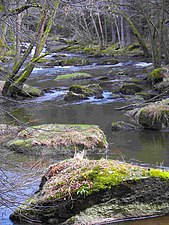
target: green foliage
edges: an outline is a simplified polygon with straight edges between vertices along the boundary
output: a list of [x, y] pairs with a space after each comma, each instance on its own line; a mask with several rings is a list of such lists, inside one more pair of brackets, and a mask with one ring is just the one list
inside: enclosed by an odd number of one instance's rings
[[81, 195], [85, 197], [89, 195], [88, 186], [86, 185], [84, 185], [77, 190], [77, 195]]

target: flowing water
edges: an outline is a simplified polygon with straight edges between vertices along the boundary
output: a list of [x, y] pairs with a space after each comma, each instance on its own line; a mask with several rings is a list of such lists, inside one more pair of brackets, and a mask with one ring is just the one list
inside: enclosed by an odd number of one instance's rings
[[[29, 80], [29, 84], [39, 87], [46, 90], [43, 96], [37, 98], [32, 100], [27, 100], [16, 102], [6, 101], [2, 106], [23, 122], [28, 122], [33, 125], [47, 123], [70, 123], [97, 124], [104, 131], [109, 143], [109, 149], [105, 152], [99, 152], [88, 157], [96, 159], [104, 157], [123, 160], [128, 162], [137, 163], [141, 165], [155, 166], [165, 168], [169, 167], [169, 132], [144, 130], [124, 131], [111, 131], [111, 122], [120, 120], [127, 121], [130, 119], [124, 115], [124, 112], [115, 110], [115, 109], [125, 105], [130, 104], [136, 101], [138, 102], [143, 101], [137, 96], [123, 96], [114, 92], [114, 88], [125, 81], [132, 79], [143, 77], [148, 73], [151, 68], [152, 64], [141, 59], [120, 58], [120, 63], [113, 65], [97, 65], [93, 59], [93, 65], [81, 66], [72, 66], [36, 67], [33, 72]], [[104, 91], [102, 100], [92, 97], [87, 100], [72, 103], [63, 101], [63, 97], [68, 91], [68, 87], [73, 83], [84, 84], [93, 83], [97, 83], [101, 85]], [[92, 79], [79, 80], [70, 82], [64, 81], [54, 81], [57, 75], [73, 73], [74, 72], [87, 72], [94, 76]], [[163, 225], [169, 224], [169, 217], [158, 218], [135, 221], [128, 221], [115, 223], [120, 225], [140, 225], [144, 224], [151, 225]], [[6, 206], [0, 206], [0, 224], [8, 225], [13, 224], [8, 218], [11, 212], [12, 203]], [[3, 163], [1, 163], [4, 172], [8, 175], [9, 179], [15, 175], [15, 184], [26, 172], [22, 169], [15, 171], [15, 165], [3, 168]], [[30, 189], [29, 181], [24, 187], [23, 195], [17, 198], [19, 202], [31, 195], [38, 187], [39, 180], [35, 180]], [[18, 164], [22, 163], [22, 168], [26, 168], [27, 162], [30, 162], [30, 156], [22, 156], [11, 152], [12, 161]], [[1, 121], [11, 122], [12, 118], [1, 115]], [[62, 158], [44, 159], [48, 162], [56, 162]], [[0, 153], [1, 156], [9, 153], [6, 149], [2, 149]], [[72, 55], [67, 55], [67, 57], [72, 57]], [[84, 57], [82, 54], [78, 57]], [[31, 157], [31, 159], [36, 160]]]

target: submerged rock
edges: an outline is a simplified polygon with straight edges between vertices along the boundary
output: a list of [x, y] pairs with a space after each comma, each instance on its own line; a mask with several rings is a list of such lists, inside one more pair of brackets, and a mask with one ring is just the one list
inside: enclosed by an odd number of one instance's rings
[[97, 84], [93, 84], [91, 85], [84, 86], [76, 85], [72, 85], [69, 89], [69, 91], [64, 98], [65, 101], [74, 101], [78, 100], [87, 99], [92, 96], [95, 96], [97, 98], [103, 98], [102, 94], [103, 92], [102, 88]]
[[169, 127], [169, 99], [164, 99], [166, 100], [155, 102], [156, 103], [151, 103], [148, 105], [144, 107], [135, 109], [130, 112], [129, 114], [141, 125], [145, 128], [150, 129], [157, 129], [157, 130]]
[[27, 200], [18, 208], [14, 212], [9, 218], [13, 221], [22, 221], [26, 220], [31, 221], [36, 221], [43, 224], [97, 224], [102, 221], [103, 223], [108, 218], [112, 221], [120, 219], [125, 219], [135, 217], [154, 216], [167, 214], [169, 211], [169, 172], [156, 169], [137, 166], [118, 161], [102, 159], [100, 160], [91, 160], [79, 158], [72, 159], [63, 161], [51, 166], [48, 171], [44, 174], [38, 191], [32, 197]]
[[34, 154], [41, 155], [39, 154], [54, 155], [59, 155], [69, 154], [73, 155], [75, 151], [86, 149], [107, 148], [107, 143], [106, 138], [102, 130], [96, 125], [69, 124], [42, 124], [44, 125], [33, 126], [28, 128], [24, 130], [19, 133], [17, 138], [7, 143], [6, 145], [8, 148], [17, 152], [28, 154]]

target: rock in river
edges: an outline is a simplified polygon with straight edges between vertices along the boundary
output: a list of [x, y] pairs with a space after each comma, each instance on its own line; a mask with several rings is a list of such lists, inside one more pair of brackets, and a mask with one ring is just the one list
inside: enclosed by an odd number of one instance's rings
[[165, 128], [169, 128], [169, 98], [166, 99], [162, 101], [158, 101], [154, 103], [147, 104], [146, 106], [139, 108], [137, 108], [129, 112], [130, 116], [131, 116], [141, 125], [145, 128], [150, 129], [155, 129], [157, 130]]
[[102, 159], [100, 160], [91, 160], [79, 158], [75, 158], [73, 159], [65, 160], [51, 166], [42, 178], [38, 191], [30, 198], [24, 202], [21, 206], [17, 208], [11, 216], [12, 221], [21, 221], [26, 220], [44, 224], [87, 224], [105, 224], [106, 219], [109, 218], [109, 222], [121, 219], [130, 219], [134, 217], [154, 216], [167, 214], [169, 211], [169, 171], [162, 170], [137, 166], [118, 161]]
[[70, 79], [74, 80], [87, 79], [92, 78], [92, 76], [88, 73], [81, 72], [77, 72], [75, 73], [60, 75], [58, 75], [55, 79], [55, 81], [69, 80]]
[[10, 149], [19, 152], [27, 154], [34, 154], [41, 155], [39, 154], [51, 155], [55, 155], [74, 154], [75, 151], [86, 149], [96, 149], [101, 148], [99, 149], [107, 148], [107, 143], [106, 138], [102, 130], [96, 125], [69, 124], [45, 124], [41, 125], [29, 127], [19, 133], [17, 138], [7, 143], [6, 146]]
[[77, 85], [72, 85], [69, 89], [69, 91], [64, 98], [65, 101], [74, 101], [88, 99], [89, 97], [94, 96], [97, 98], [103, 98], [102, 94], [103, 92], [102, 87], [101, 89], [100, 85], [96, 84], [93, 84], [85, 86]]

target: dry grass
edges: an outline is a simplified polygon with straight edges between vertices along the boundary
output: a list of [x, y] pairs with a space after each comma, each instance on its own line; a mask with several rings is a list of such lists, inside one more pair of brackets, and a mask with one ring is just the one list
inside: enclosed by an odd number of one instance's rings
[[147, 106], [140, 108], [135, 109], [131, 111], [130, 111], [129, 115], [136, 120], [136, 122], [141, 124], [141, 125], [145, 123], [146, 125], [146, 122], [153, 127], [160, 127], [158, 128], [168, 127], [169, 125], [169, 99], [165, 99], [167, 100], [160, 101], [153, 103], [152, 103]]

